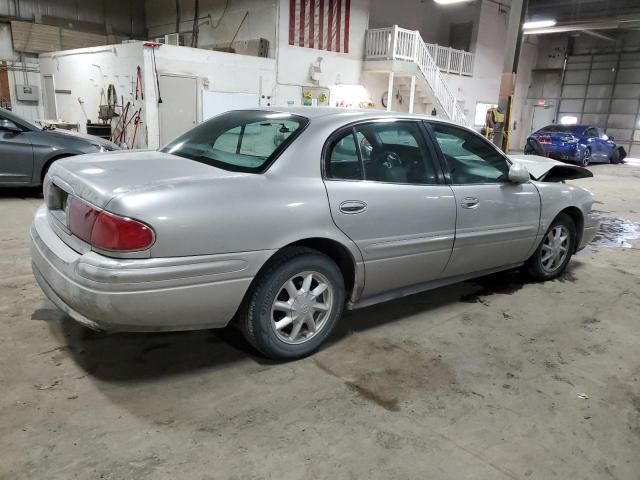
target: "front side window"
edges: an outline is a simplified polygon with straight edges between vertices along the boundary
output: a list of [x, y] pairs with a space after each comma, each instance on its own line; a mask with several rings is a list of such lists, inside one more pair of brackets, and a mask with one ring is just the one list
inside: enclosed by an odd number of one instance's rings
[[289, 145], [308, 123], [308, 119], [293, 114], [264, 111], [231, 111], [215, 117], [182, 135], [164, 147], [161, 151], [180, 156], [216, 167], [235, 171], [260, 172]]
[[502, 183], [507, 181], [509, 167], [506, 161], [486, 139], [470, 131], [454, 126], [432, 123], [431, 125], [438, 143], [446, 161], [453, 184], [460, 184]]
[[356, 179], [389, 183], [412, 184], [438, 184], [431, 150], [427, 149], [417, 122], [393, 122], [377, 122], [359, 125], [345, 132], [332, 142], [328, 151], [327, 178], [352, 180]]

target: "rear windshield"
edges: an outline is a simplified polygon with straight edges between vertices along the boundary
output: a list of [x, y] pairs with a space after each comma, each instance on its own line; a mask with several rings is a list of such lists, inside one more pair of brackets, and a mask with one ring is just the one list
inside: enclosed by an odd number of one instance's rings
[[568, 125], [549, 125], [540, 130], [543, 131], [552, 132], [567, 133], [573, 133], [579, 130], [576, 126]]
[[286, 148], [309, 122], [305, 117], [284, 113], [264, 111], [231, 111], [215, 117], [187, 132], [164, 147], [161, 151], [180, 156], [213, 166], [233, 171], [256, 172], [264, 171], [277, 156]]

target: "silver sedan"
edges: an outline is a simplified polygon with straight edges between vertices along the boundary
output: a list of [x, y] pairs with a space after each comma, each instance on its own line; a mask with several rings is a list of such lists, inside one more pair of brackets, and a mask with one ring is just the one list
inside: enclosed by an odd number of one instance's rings
[[49, 298], [70, 317], [91, 328], [114, 331], [158, 331], [223, 327], [235, 321], [251, 344], [268, 357], [287, 359], [307, 355], [323, 344], [343, 312], [503, 270], [520, 268], [536, 281], [552, 279], [562, 274], [572, 255], [590, 241], [598, 228], [590, 192], [563, 181], [592, 175], [588, 170], [540, 157], [508, 157], [473, 130], [430, 117], [337, 109], [288, 108], [228, 112], [205, 122], [158, 151], [116, 152], [108, 156], [88, 155], [55, 161], [45, 181], [45, 204], [37, 212], [31, 229], [33, 270], [38, 283]]

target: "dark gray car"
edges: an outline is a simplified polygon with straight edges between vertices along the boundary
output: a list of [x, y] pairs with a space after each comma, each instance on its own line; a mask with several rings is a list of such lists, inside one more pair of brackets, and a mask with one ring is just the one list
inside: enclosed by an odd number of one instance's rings
[[0, 187], [19, 186], [36, 186], [41, 185], [48, 169], [54, 161], [67, 157], [91, 153], [120, 150], [116, 144], [98, 137], [62, 130], [45, 129], [29, 122], [4, 109], [0, 108]]

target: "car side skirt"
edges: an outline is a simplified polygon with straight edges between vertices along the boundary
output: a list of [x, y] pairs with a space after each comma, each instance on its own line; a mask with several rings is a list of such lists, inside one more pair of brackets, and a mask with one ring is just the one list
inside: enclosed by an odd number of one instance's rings
[[454, 284], [457, 283], [495, 273], [512, 269], [522, 266], [524, 262], [517, 263], [471, 273], [442, 278], [427, 282], [407, 287], [402, 288], [366, 298], [354, 303], [350, 301], [347, 305], [347, 309], [352, 310], [368, 307], [376, 304], [400, 298]]

